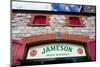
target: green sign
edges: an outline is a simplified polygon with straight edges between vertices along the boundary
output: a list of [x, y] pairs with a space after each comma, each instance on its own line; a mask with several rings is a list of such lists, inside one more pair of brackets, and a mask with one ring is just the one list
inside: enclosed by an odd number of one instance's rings
[[56, 51], [63, 51], [68, 52], [72, 52], [73, 48], [65, 45], [59, 45], [61, 46], [57, 45], [51, 45], [53, 46], [48, 46], [44, 48], [43, 47], [42, 54], [43, 54]]

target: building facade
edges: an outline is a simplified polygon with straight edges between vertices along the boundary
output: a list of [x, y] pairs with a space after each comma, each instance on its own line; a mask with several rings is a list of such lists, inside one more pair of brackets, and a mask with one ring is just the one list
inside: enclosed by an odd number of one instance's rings
[[[24, 4], [24, 2], [13, 1], [12, 4], [11, 22], [12, 44], [12, 65], [15, 66], [20, 65], [18, 66], [32, 65], [48, 64], [63, 63], [67, 63], [82, 62], [95, 61], [96, 59], [96, 51], [95, 53], [96, 47], [96, 7], [91, 5], [79, 5], [63, 4], [59, 4], [53, 3], [52, 6], [53, 7], [52, 10], [49, 10], [47, 5], [46, 10], [41, 8], [40, 11], [38, 7], [42, 6], [41, 5], [42, 4], [46, 4], [48, 3], [41, 3], [40, 5], [36, 5], [37, 8], [33, 7], [31, 8], [32, 5], [27, 2]], [[22, 2], [24, 5], [24, 7], [22, 6]], [[35, 4], [34, 1], [33, 4]], [[17, 8], [16, 6], [17, 3]]]

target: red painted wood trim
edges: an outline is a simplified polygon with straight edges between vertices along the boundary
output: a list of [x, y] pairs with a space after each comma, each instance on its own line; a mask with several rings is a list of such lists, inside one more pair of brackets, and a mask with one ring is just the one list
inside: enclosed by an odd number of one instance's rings
[[[23, 38], [22, 41], [28, 44], [29, 43], [35, 42], [38, 41], [42, 41], [49, 40], [56, 39], [56, 34], [45, 34], [41, 35], [37, 35]], [[61, 34], [61, 39], [69, 40], [80, 41], [82, 42], [86, 42], [90, 39], [88, 38], [90, 37], [81, 35], [71, 34]]]

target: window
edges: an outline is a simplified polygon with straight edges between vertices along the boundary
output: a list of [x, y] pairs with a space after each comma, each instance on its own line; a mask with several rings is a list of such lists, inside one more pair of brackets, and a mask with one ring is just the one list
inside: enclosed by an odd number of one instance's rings
[[85, 26], [83, 24], [82, 17], [80, 16], [67, 16], [67, 21], [68, 21], [67, 25], [70, 26], [74, 27], [78, 27]]
[[49, 25], [49, 15], [47, 14], [32, 14], [31, 21], [28, 25], [35, 26], [45, 26]]

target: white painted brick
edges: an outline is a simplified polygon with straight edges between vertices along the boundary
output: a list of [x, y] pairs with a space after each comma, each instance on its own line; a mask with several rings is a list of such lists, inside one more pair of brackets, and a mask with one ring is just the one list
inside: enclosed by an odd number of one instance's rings
[[27, 37], [31, 36], [31, 34], [25, 34], [25, 37]]
[[16, 21], [15, 20], [11, 20], [12, 23], [16, 23]]
[[13, 23], [10, 25], [14, 26], [17, 26], [17, 23]]
[[12, 30], [12, 33], [20, 33], [22, 31], [18, 30]]
[[29, 15], [27, 16], [25, 17], [27, 18], [31, 18], [33, 16]]
[[27, 28], [23, 26], [20, 26], [16, 28], [19, 30], [25, 30]]
[[89, 30], [87, 30], [83, 29], [83, 30], [80, 31], [82, 32], [89, 32]]
[[27, 22], [27, 23], [31, 21], [28, 19], [24, 21]]

